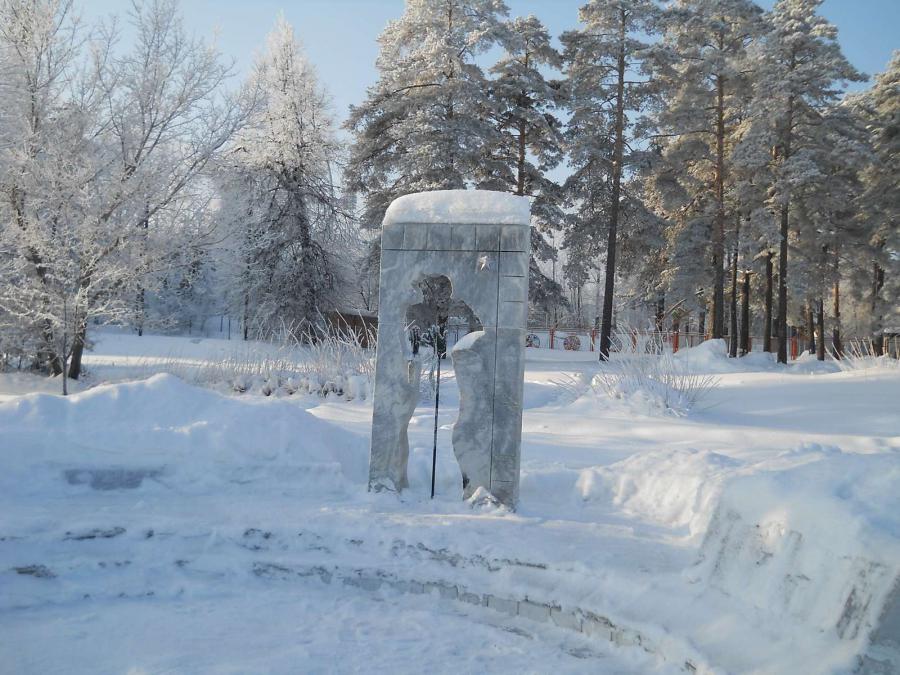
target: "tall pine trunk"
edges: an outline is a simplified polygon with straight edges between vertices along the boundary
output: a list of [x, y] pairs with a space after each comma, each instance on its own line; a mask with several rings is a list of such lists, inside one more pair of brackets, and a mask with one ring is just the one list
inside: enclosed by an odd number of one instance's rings
[[816, 352], [816, 346], [817, 342], [815, 332], [815, 314], [812, 301], [808, 301], [805, 309], [808, 335], [807, 340], [807, 351], [811, 354]]
[[[781, 206], [780, 217], [779, 268], [779, 303], [777, 321], [778, 343], [777, 361], [786, 365], [788, 361], [787, 306], [788, 299], [787, 286], [788, 254], [789, 220], [790, 196], [788, 195]], [[788, 99], [788, 103], [783, 141], [783, 162], [787, 162], [791, 155], [794, 98], [792, 94]], [[792, 62], [792, 72], [794, 67]]]
[[773, 298], [774, 270], [771, 251], [766, 256], [765, 274], [766, 272], [765, 297], [764, 302], [765, 306], [764, 311], [763, 340], [763, 352], [772, 352], [772, 343]]
[[729, 358], [736, 358], [738, 351], [738, 322], [737, 277], [738, 255], [740, 228], [740, 223], [738, 220], [736, 227], [734, 247], [732, 255], [732, 261], [731, 270], [732, 274], [731, 283], [730, 315], [729, 338]]
[[732, 255], [731, 273], [731, 285], [729, 327], [729, 357], [734, 359], [737, 355], [738, 349], [738, 328], [737, 275], [737, 252], [736, 247]]
[[836, 280], [834, 284], [834, 290], [833, 307], [834, 313], [833, 338], [832, 336], [833, 348], [832, 350], [834, 358], [841, 359], [843, 354], [843, 349], [841, 333], [840, 295], [840, 281]]
[[525, 196], [525, 177], [526, 147], [527, 143], [526, 138], [527, 133], [525, 120], [520, 120], [519, 129], [518, 147], [517, 168], [517, 185], [515, 194], [521, 196]]
[[741, 323], [740, 344], [740, 355], [743, 356], [749, 353], [751, 348], [750, 341], [750, 299], [751, 287], [750, 282], [751, 272], [745, 271], [743, 276], [742, 289]]
[[[722, 338], [724, 331], [724, 259], [725, 255], [724, 232], [726, 214], [724, 193], [725, 173], [725, 142], [724, 77], [720, 73], [716, 77], [716, 152], [715, 185], [716, 211], [714, 220], [712, 248], [713, 282], [713, 320], [712, 324], [713, 339]], [[718, 37], [720, 50], [724, 48], [724, 36], [721, 31]]]
[[657, 298], [655, 317], [655, 323], [656, 331], [661, 333], [664, 329], [665, 319], [665, 293], [660, 293]]
[[883, 340], [881, 324], [881, 315], [879, 311], [879, 295], [884, 285], [885, 279], [885, 271], [876, 261], [873, 265], [873, 271], [872, 292], [870, 312], [872, 342], [872, 346], [874, 355], [879, 356], [883, 355]]
[[821, 297], [817, 300], [816, 311], [816, 350], [817, 360], [821, 361], [825, 361], [824, 314], [824, 301]]
[[605, 286], [601, 322], [599, 360], [608, 360], [611, 344], [611, 335], [616, 259], [616, 243], [620, 206], [620, 198], [624, 144], [624, 95], [626, 68], [625, 52], [627, 32], [627, 16], [624, 6], [619, 8], [620, 21], [618, 39], [616, 110], [614, 152], [612, 170], [612, 189], [605, 275]]

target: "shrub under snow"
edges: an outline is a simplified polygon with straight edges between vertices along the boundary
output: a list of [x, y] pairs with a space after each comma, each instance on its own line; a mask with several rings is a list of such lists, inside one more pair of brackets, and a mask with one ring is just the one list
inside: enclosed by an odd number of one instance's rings
[[632, 332], [620, 332], [614, 337], [616, 349], [611, 358], [591, 381], [592, 388], [602, 390], [612, 398], [636, 402], [649, 409], [659, 409], [677, 414], [685, 414], [696, 406], [719, 382], [714, 376], [693, 372], [685, 362], [675, 359], [660, 337]]

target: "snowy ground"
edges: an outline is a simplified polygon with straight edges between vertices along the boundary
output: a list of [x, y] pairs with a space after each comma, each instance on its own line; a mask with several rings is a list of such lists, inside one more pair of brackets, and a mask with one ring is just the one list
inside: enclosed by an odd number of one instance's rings
[[[682, 672], [686, 666], [702, 672], [826, 673], [852, 670], [900, 572], [900, 369], [885, 367], [848, 371], [806, 360], [781, 370], [760, 354], [730, 363], [710, 345], [679, 353], [694, 372], [716, 373], [721, 383], [698, 408], [683, 416], [668, 415], [639, 397], [616, 401], [587, 385], [597, 368], [591, 355], [530, 351], [526, 377], [521, 506], [517, 513], [474, 508], [459, 501], [459, 478], [449, 441], [459, 399], [451, 371], [443, 380], [437, 499], [428, 500], [432, 411], [424, 403], [411, 422], [410, 490], [403, 498], [365, 493], [370, 404], [315, 396], [268, 397], [197, 388], [165, 373], [145, 379], [158, 365], [219, 359], [235, 346], [226, 341], [105, 334], [86, 360], [93, 386], [64, 399], [55, 394], [58, 383], [20, 374], [0, 375], [0, 673], [312, 672]], [[551, 605], [578, 621], [581, 632], [468, 603], [490, 596], [501, 610], [509, 599]]]

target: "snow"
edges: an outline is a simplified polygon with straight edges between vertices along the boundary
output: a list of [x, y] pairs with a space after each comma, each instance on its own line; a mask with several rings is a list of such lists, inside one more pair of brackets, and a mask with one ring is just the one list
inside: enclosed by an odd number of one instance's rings
[[530, 199], [503, 192], [480, 190], [438, 190], [402, 196], [392, 202], [385, 214], [383, 224], [388, 225], [394, 223], [458, 223], [526, 225], [530, 224]]
[[472, 331], [456, 341], [454, 345], [451, 349], [451, 353], [460, 349], [460, 351], [472, 348], [476, 341], [485, 335], [485, 331]]
[[[66, 398], [46, 391], [48, 380], [19, 374], [0, 374], [0, 611], [0, 660], [10, 672], [355, 672], [389, 668], [393, 672], [679, 672], [687, 659], [701, 672], [832, 673], [851, 668], [900, 573], [900, 415], [900, 370], [874, 367], [856, 371], [727, 361], [716, 344], [685, 351], [684, 360], [721, 380], [701, 407], [679, 417], [611, 398], [587, 385], [602, 366], [580, 354], [527, 351], [521, 504], [517, 513], [459, 500], [459, 475], [449, 442], [459, 396], [449, 359], [442, 384], [436, 500], [429, 500], [433, 407], [425, 400], [410, 422], [410, 490], [401, 498], [365, 493], [371, 401], [300, 394], [278, 397], [197, 387], [165, 372], [138, 380], [98, 383], [135, 376], [134, 363], [143, 358], [141, 374], [176, 361], [219, 361], [226, 341], [103, 334], [88, 360], [94, 384]], [[539, 616], [541, 603], [604, 617], [614, 624], [619, 644], [481, 606], [397, 590], [412, 583], [433, 583], [505, 604], [512, 598]]]

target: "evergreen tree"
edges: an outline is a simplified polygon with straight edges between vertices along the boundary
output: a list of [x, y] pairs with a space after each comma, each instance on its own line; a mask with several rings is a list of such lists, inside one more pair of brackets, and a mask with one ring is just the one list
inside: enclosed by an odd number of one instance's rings
[[560, 83], [547, 80], [541, 68], [559, 69], [562, 57], [551, 45], [549, 33], [535, 16], [530, 16], [509, 21], [509, 33], [504, 54], [491, 70], [494, 77], [490, 83], [492, 113], [498, 133], [495, 144], [485, 145], [487, 156], [479, 169], [478, 188], [507, 191], [522, 196], [532, 196], [531, 261], [529, 279], [529, 297], [533, 307], [545, 313], [563, 301], [561, 286], [542, 273], [538, 263], [551, 260], [557, 254], [545, 237], [551, 230], [560, 228], [564, 220], [564, 214], [560, 206], [562, 198], [561, 187], [546, 175], [562, 161], [562, 125], [553, 111], [561, 104]]
[[[567, 273], [579, 287], [587, 281], [590, 262], [605, 248], [606, 258], [604, 299], [601, 319], [600, 358], [607, 359], [610, 349], [618, 231], [627, 199], [621, 190], [627, 168], [635, 161], [631, 143], [634, 133], [633, 113], [643, 109], [646, 93], [645, 82], [630, 79], [636, 70], [641, 71], [646, 44], [640, 39], [653, 32], [656, 14], [655, 5], [647, 0], [592, 0], [578, 10], [582, 28], [564, 33], [561, 39], [565, 48], [567, 84], [571, 115], [566, 134], [572, 173], [564, 185], [572, 208], [565, 245], [570, 251]], [[604, 223], [606, 227], [606, 241], [601, 241]]]
[[[693, 303], [698, 287], [711, 290], [712, 338], [721, 338], [724, 332], [726, 226], [737, 223], [739, 206], [731, 193], [733, 183], [731, 154], [735, 144], [736, 130], [749, 97], [749, 79], [744, 54], [746, 46], [760, 31], [760, 9], [750, 0], [680, 0], [671, 5], [663, 16], [664, 33], [661, 43], [654, 48], [653, 62], [656, 108], [653, 118], [654, 140], [662, 151], [651, 175], [652, 189], [659, 194], [658, 202], [664, 216], [670, 221], [668, 282], [675, 297]], [[709, 265], [697, 265], [698, 260], [709, 260]]]
[[251, 324], [267, 332], [284, 323], [302, 326], [305, 331], [318, 324], [320, 315], [336, 307], [342, 289], [340, 261], [336, 250], [346, 232], [344, 208], [333, 182], [332, 167], [339, 151], [333, 123], [328, 111], [327, 95], [295, 39], [292, 27], [280, 16], [267, 42], [267, 51], [256, 64], [250, 87], [258, 93], [259, 103], [246, 128], [241, 131], [230, 154], [232, 164], [225, 179], [225, 217], [229, 220], [241, 250], [239, 271], [246, 339]]
[[379, 38], [381, 47], [377, 65], [380, 77], [360, 106], [351, 106], [347, 127], [354, 135], [346, 174], [349, 189], [364, 195], [363, 224], [377, 228], [389, 203], [398, 197], [412, 192], [465, 188], [477, 180], [483, 160], [491, 155], [490, 149], [503, 145], [493, 122], [489, 83], [475, 58], [506, 39], [508, 31], [502, 19], [509, 11], [501, 0], [408, 0], [402, 18], [390, 22]]
[[[818, 127], [810, 130], [818, 136], [815, 153], [810, 155], [807, 176], [794, 193], [796, 237], [793, 248], [796, 252], [796, 264], [792, 266], [791, 286], [800, 297], [806, 296], [807, 306], [815, 311], [818, 337], [816, 343], [818, 360], [825, 359], [825, 317], [832, 321], [832, 339], [835, 355], [839, 357], [842, 352], [840, 298], [841, 278], [859, 276], [859, 266], [865, 267], [870, 257], [865, 222], [860, 216], [862, 188], [860, 174], [871, 152], [864, 129], [849, 105], [839, 105], [825, 112]], [[826, 308], [825, 297], [832, 297], [830, 311]]]
[[818, 178], [813, 155], [826, 136], [817, 132], [823, 115], [837, 100], [840, 92], [836, 85], [842, 81], [862, 79], [862, 75], [851, 66], [842, 53], [837, 40], [837, 29], [815, 12], [822, 0], [778, 0], [768, 18], [770, 28], [758, 51], [759, 68], [754, 100], [754, 116], [758, 125], [751, 137], [759, 143], [759, 134], [767, 135], [771, 154], [771, 172], [774, 178], [770, 195], [770, 205], [779, 218], [778, 310], [776, 324], [778, 339], [778, 362], [787, 363], [787, 338], [789, 265], [788, 256], [792, 216], [797, 205], [792, 196], [808, 182]]
[[869, 327], [877, 353], [881, 353], [882, 337], [884, 330], [900, 325], [900, 264], [900, 192], [897, 188], [897, 178], [900, 174], [900, 82], [900, 51], [895, 51], [885, 71], [877, 76], [872, 87], [854, 99], [853, 103], [868, 131], [874, 155], [863, 171], [864, 192], [861, 201], [869, 248], [868, 274], [857, 280], [869, 298]]

